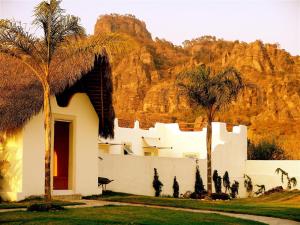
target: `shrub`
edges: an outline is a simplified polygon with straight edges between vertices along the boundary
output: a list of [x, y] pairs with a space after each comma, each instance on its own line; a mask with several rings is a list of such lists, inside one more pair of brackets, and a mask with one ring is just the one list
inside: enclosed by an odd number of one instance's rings
[[176, 179], [176, 177], [175, 175], [173, 182], [173, 196], [174, 198], [178, 198], [179, 196], [179, 185]]
[[211, 195], [211, 199], [216, 200], [229, 200], [230, 198], [229, 194], [225, 193], [212, 193]]
[[230, 190], [230, 180], [228, 172], [226, 171], [223, 177], [223, 185], [225, 189], [225, 193]]
[[258, 189], [255, 193], [255, 195], [260, 195], [265, 193], [265, 185], [255, 185], [259, 188]]
[[251, 196], [252, 195], [253, 187], [252, 180], [248, 175], [244, 174], [244, 186], [248, 194], [248, 196]]
[[159, 179], [158, 172], [157, 174], [157, 170], [158, 169], [154, 168], [154, 174], [153, 187], [155, 190], [155, 197], [159, 197], [161, 192], [162, 192], [162, 187], [163, 185]]
[[213, 183], [214, 181], [215, 192], [219, 194], [220, 193], [222, 192], [222, 179], [218, 174], [217, 170], [214, 170], [213, 175]]
[[232, 198], [236, 198], [238, 194], [239, 186], [239, 182], [235, 181], [234, 182], [231, 187], [230, 190], [231, 188], [231, 193], [230, 193]]
[[248, 160], [282, 160], [287, 159], [287, 157], [284, 152], [284, 150], [273, 141], [274, 142], [264, 141], [263, 141], [256, 145], [252, 143], [248, 140], [248, 153], [247, 151], [248, 156]]
[[289, 177], [288, 173], [280, 168], [278, 168], [274, 171], [278, 174], [281, 173], [281, 181], [283, 184], [284, 180], [284, 176], [286, 177], [287, 181], [287, 188], [289, 191], [292, 187], [292, 184], [294, 188], [297, 184], [297, 179], [294, 177]]
[[200, 172], [198, 164], [196, 167], [195, 182], [195, 193], [200, 195], [205, 191], [202, 178], [201, 177]]
[[36, 203], [29, 205], [27, 209], [27, 211], [33, 211], [42, 212], [46, 212], [56, 210], [64, 210], [65, 208], [63, 206], [51, 203]]

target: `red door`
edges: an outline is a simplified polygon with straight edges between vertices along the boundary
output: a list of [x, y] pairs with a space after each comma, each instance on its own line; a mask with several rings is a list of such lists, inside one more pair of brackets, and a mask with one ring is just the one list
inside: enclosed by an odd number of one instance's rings
[[59, 121], [55, 121], [54, 128], [54, 155], [53, 176], [53, 189], [56, 190], [67, 190], [68, 188], [69, 164], [69, 137], [70, 123], [68, 122]]

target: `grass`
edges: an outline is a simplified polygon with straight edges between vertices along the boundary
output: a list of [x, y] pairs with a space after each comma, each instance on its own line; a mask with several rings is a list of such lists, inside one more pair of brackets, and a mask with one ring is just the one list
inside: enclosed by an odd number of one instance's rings
[[143, 207], [127, 206], [107, 206], [103, 207], [86, 208], [76, 209], [68, 209], [63, 211], [49, 212], [27, 212], [21, 211], [17, 212], [1, 213], [0, 223], [7, 224], [24, 224], [28, 225], [33, 224], [53, 224], [57, 225], [61, 224], [65, 225], [72, 224], [72, 225], [87, 224], [91, 225], [96, 224], [142, 224], [146, 225], [171, 224], [182, 224], [180, 225], [189, 224], [216, 224], [221, 225], [230, 224], [257, 225], [262, 223], [230, 217], [214, 214], [206, 214], [189, 212], [166, 210], [168, 209], [156, 209]]
[[135, 203], [165, 206], [186, 208], [197, 209], [212, 210], [228, 212], [240, 213], [258, 215], [275, 217], [289, 219], [297, 221], [300, 221], [300, 191], [289, 191], [291, 192], [275, 193], [271, 195], [254, 198], [237, 199], [229, 201], [208, 201], [188, 199], [160, 198], [144, 196], [133, 196], [135, 195], [127, 196], [117, 196], [119, 195], [111, 196], [105, 196], [100, 199], [104, 199], [108, 201], [113, 201]]

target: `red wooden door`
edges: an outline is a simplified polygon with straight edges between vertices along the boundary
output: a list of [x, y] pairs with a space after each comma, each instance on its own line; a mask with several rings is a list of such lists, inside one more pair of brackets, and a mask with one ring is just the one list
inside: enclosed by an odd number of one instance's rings
[[68, 188], [69, 164], [69, 137], [70, 123], [68, 122], [59, 121], [55, 121], [54, 128], [54, 152], [53, 179], [53, 189], [56, 190], [67, 190]]

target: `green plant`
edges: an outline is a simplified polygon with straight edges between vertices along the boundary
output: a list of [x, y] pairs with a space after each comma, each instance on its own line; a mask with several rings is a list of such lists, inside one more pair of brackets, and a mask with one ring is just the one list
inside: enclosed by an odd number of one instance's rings
[[245, 187], [249, 197], [250, 196], [251, 196], [253, 191], [253, 187], [252, 180], [248, 175], [244, 174], [244, 187]]
[[226, 171], [223, 177], [223, 185], [225, 189], [225, 193], [230, 190], [230, 180], [229, 176], [228, 171]]
[[211, 198], [213, 200], [228, 200], [230, 199], [230, 195], [226, 193], [212, 193]]
[[179, 196], [179, 184], [176, 179], [176, 177], [175, 175], [173, 182], [173, 196], [174, 198], [178, 198]]
[[154, 174], [153, 187], [155, 190], [155, 197], [159, 197], [161, 192], [162, 192], [162, 187], [163, 185], [159, 179], [158, 172], [157, 174], [157, 170], [158, 169], [154, 168]]
[[222, 179], [218, 174], [217, 170], [214, 170], [213, 175], [213, 179], [215, 190], [216, 193], [219, 194], [222, 192]]
[[212, 135], [212, 122], [214, 119], [217, 112], [219, 112], [227, 106], [231, 104], [234, 99], [235, 101], [240, 92], [245, 86], [245, 85], [240, 74], [236, 69], [232, 68], [228, 68], [222, 71], [216, 73], [208, 67], [203, 64], [191, 70], [184, 71], [178, 75], [177, 80], [177, 85], [179, 86], [180, 92], [184, 93], [193, 103], [202, 108], [205, 109], [207, 118], [207, 135], [206, 139], [207, 145], [207, 189], [209, 196], [212, 192], [212, 174], [211, 159]]
[[29, 205], [27, 209], [27, 211], [45, 212], [56, 210], [62, 210], [66, 209], [62, 206], [57, 204], [51, 203], [34, 203], [30, 205]]
[[201, 177], [199, 167], [197, 164], [196, 168], [195, 183], [195, 193], [196, 195], [200, 195], [205, 191], [202, 178]]
[[286, 177], [287, 181], [287, 188], [289, 191], [292, 187], [292, 184], [294, 188], [297, 184], [297, 179], [295, 177], [291, 177], [291, 179], [288, 174], [288, 173], [280, 168], [277, 168], [275, 171], [275, 173], [280, 174], [281, 172], [281, 181], [283, 184], [284, 180], [284, 176]]
[[258, 189], [255, 193], [255, 195], [260, 195], [265, 193], [265, 185], [255, 185], [259, 188]]
[[231, 187], [231, 189], [230, 187], [231, 193], [230, 194], [232, 198], [236, 198], [238, 194], [239, 186], [239, 182], [235, 181], [234, 182]]
[[250, 140], [248, 140], [248, 146], [247, 150], [248, 160], [282, 160], [287, 159], [287, 155], [286, 157], [284, 150], [273, 141], [274, 142], [270, 142], [265, 140], [261, 142], [256, 145], [250, 142]]

